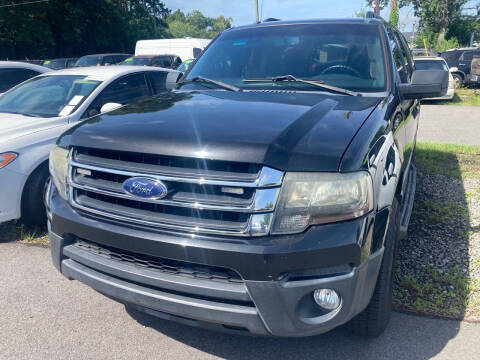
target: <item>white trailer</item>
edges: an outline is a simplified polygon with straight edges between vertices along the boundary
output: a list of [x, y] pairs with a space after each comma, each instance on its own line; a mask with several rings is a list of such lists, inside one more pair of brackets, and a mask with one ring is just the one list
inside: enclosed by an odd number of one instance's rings
[[204, 48], [210, 43], [211, 39], [189, 38], [181, 38], [177, 39], [165, 39], [143, 40], [136, 41], [135, 55], [176, 55], [180, 57], [182, 61], [183, 61], [197, 57]]

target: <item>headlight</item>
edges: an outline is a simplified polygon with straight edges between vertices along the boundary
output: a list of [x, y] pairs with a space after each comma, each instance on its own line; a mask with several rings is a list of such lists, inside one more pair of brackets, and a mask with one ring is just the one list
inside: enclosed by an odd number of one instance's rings
[[56, 145], [50, 152], [49, 164], [50, 174], [53, 181], [56, 187], [58, 192], [63, 199], [67, 200], [67, 190], [66, 186], [68, 171], [68, 160], [69, 150], [62, 148]]
[[364, 171], [353, 173], [287, 173], [280, 193], [272, 234], [284, 234], [301, 232], [311, 225], [344, 220], [360, 217], [372, 210], [373, 204], [372, 181], [369, 173]]
[[14, 152], [7, 152], [3, 153], [0, 153], [0, 169], [4, 167], [15, 160], [17, 158], [18, 154]]

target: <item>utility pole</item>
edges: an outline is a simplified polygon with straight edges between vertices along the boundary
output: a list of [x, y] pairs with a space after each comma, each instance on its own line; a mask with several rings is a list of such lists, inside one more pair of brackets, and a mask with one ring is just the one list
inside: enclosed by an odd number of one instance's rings
[[258, 5], [258, 0], [254, 0], [255, 14], [255, 23], [258, 23], [259, 21]]
[[379, 0], [374, 0], [374, 12], [376, 15], [380, 15], [380, 9]]

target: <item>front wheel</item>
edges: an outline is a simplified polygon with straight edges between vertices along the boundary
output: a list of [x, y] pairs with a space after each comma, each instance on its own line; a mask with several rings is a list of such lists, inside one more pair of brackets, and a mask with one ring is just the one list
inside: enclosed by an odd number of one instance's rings
[[49, 176], [48, 164], [43, 164], [34, 171], [30, 176], [25, 185], [22, 197], [22, 221], [30, 225], [45, 226], [46, 224], [46, 211], [44, 201], [45, 186]]
[[385, 242], [385, 247], [381, 266], [379, 272], [375, 289], [369, 304], [366, 309], [350, 321], [348, 325], [350, 331], [355, 334], [367, 337], [376, 337], [383, 333], [389, 321], [392, 308], [393, 292], [393, 267], [398, 247], [399, 237], [400, 214], [398, 200], [394, 199]]
[[455, 84], [455, 88], [461, 88], [463, 85], [463, 78], [460, 74], [454, 73], [452, 76], [454, 80]]

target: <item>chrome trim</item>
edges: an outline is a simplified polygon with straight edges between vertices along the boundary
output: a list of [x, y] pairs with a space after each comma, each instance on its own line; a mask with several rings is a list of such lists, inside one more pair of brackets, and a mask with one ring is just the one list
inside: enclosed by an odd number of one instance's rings
[[[264, 236], [269, 233], [273, 220], [273, 212], [277, 202], [284, 173], [264, 166], [255, 181], [249, 182], [218, 180], [199, 178], [186, 178], [173, 176], [155, 175], [145, 173], [107, 168], [100, 166], [81, 163], [74, 160], [73, 149], [69, 152], [68, 163], [67, 186], [68, 200], [72, 207], [85, 212], [104, 217], [129, 223], [149, 226], [160, 229], [183, 231], [192, 234], [209, 234], [231, 236]], [[256, 189], [252, 202], [246, 207], [216, 205], [197, 202], [186, 202], [162, 199], [141, 199], [129, 194], [80, 184], [74, 181], [74, 170], [77, 168], [85, 169], [131, 177], [145, 177], [156, 180], [190, 183], [202, 185], [212, 185]], [[114, 197], [138, 201], [183, 207], [210, 210], [227, 211], [252, 214], [246, 220], [244, 230], [225, 230], [212, 227], [208, 228], [191, 225], [181, 225], [142, 219], [140, 216], [135, 217], [134, 209], [132, 209], [132, 217], [118, 214], [104, 209], [98, 209], [83, 205], [76, 201], [75, 189], [84, 190]]]
[[188, 178], [158, 175], [154, 175], [146, 173], [112, 169], [80, 163], [73, 160], [71, 160], [70, 165], [76, 167], [91, 170], [104, 172], [119, 175], [133, 177], [148, 177], [156, 180], [189, 183], [201, 185], [213, 185], [235, 187], [245, 187], [249, 188], [268, 187], [272, 187], [280, 185], [283, 177], [283, 172], [269, 168], [264, 167], [261, 172], [260, 176], [253, 182], [242, 182], [232, 181], [214, 180], [202, 178]]

